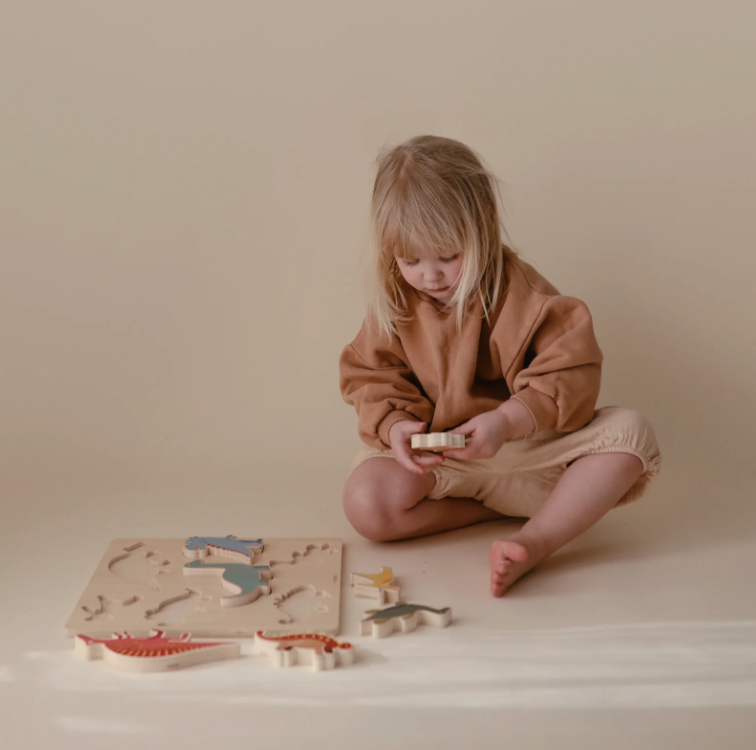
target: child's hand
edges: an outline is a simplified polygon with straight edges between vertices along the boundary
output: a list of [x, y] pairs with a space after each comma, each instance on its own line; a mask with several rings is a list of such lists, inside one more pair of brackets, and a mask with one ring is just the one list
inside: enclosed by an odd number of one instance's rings
[[389, 431], [389, 440], [395, 458], [400, 465], [413, 473], [424, 474], [439, 466], [444, 460], [443, 456], [431, 454], [421, 451], [416, 451], [411, 448], [411, 438], [413, 434], [426, 432], [427, 424], [405, 419], [392, 425]]
[[469, 420], [458, 427], [450, 431], [451, 434], [462, 434], [466, 436], [465, 449], [452, 449], [442, 452], [445, 457], [463, 459], [486, 459], [495, 456], [504, 443], [512, 437], [508, 417], [497, 408], [479, 415]]

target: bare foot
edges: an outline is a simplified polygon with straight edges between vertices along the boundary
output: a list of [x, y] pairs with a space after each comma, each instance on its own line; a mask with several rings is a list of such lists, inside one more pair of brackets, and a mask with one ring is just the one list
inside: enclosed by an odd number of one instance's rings
[[541, 546], [532, 540], [519, 537], [516, 535], [506, 540], [498, 540], [492, 543], [489, 554], [491, 567], [491, 581], [490, 585], [492, 596], [501, 597], [511, 585], [541, 561], [546, 555]]

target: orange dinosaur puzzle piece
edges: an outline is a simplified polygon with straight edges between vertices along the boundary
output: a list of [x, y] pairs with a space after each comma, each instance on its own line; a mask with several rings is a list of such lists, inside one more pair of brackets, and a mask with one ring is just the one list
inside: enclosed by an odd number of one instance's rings
[[348, 642], [340, 641], [324, 634], [303, 633], [278, 636], [265, 636], [262, 630], [255, 633], [255, 649], [257, 653], [265, 653], [269, 655], [277, 667], [289, 667], [301, 663], [311, 666], [317, 671], [331, 669], [337, 665], [348, 665], [354, 662], [354, 647]]

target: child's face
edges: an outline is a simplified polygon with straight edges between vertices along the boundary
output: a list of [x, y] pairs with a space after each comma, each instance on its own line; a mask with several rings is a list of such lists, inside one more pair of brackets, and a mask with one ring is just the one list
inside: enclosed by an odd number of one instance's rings
[[439, 258], [413, 259], [407, 259], [397, 258], [397, 264], [404, 279], [413, 287], [428, 294], [442, 303], [447, 303], [453, 295], [454, 287], [462, 272], [463, 258], [461, 252], [451, 256]]

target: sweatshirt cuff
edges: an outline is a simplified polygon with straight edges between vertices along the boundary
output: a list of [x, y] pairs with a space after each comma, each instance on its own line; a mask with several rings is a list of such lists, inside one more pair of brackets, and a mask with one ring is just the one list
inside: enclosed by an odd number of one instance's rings
[[527, 387], [512, 397], [522, 403], [528, 410], [533, 418], [536, 425], [535, 432], [539, 432], [548, 429], [554, 429], [558, 421], [559, 413], [558, 408], [555, 402], [550, 396], [530, 387]]
[[419, 422], [423, 421], [414, 415], [408, 412], [400, 410], [396, 410], [388, 413], [378, 425], [377, 430], [377, 434], [383, 443], [390, 448], [389, 435], [390, 428], [397, 422], [406, 420]]

